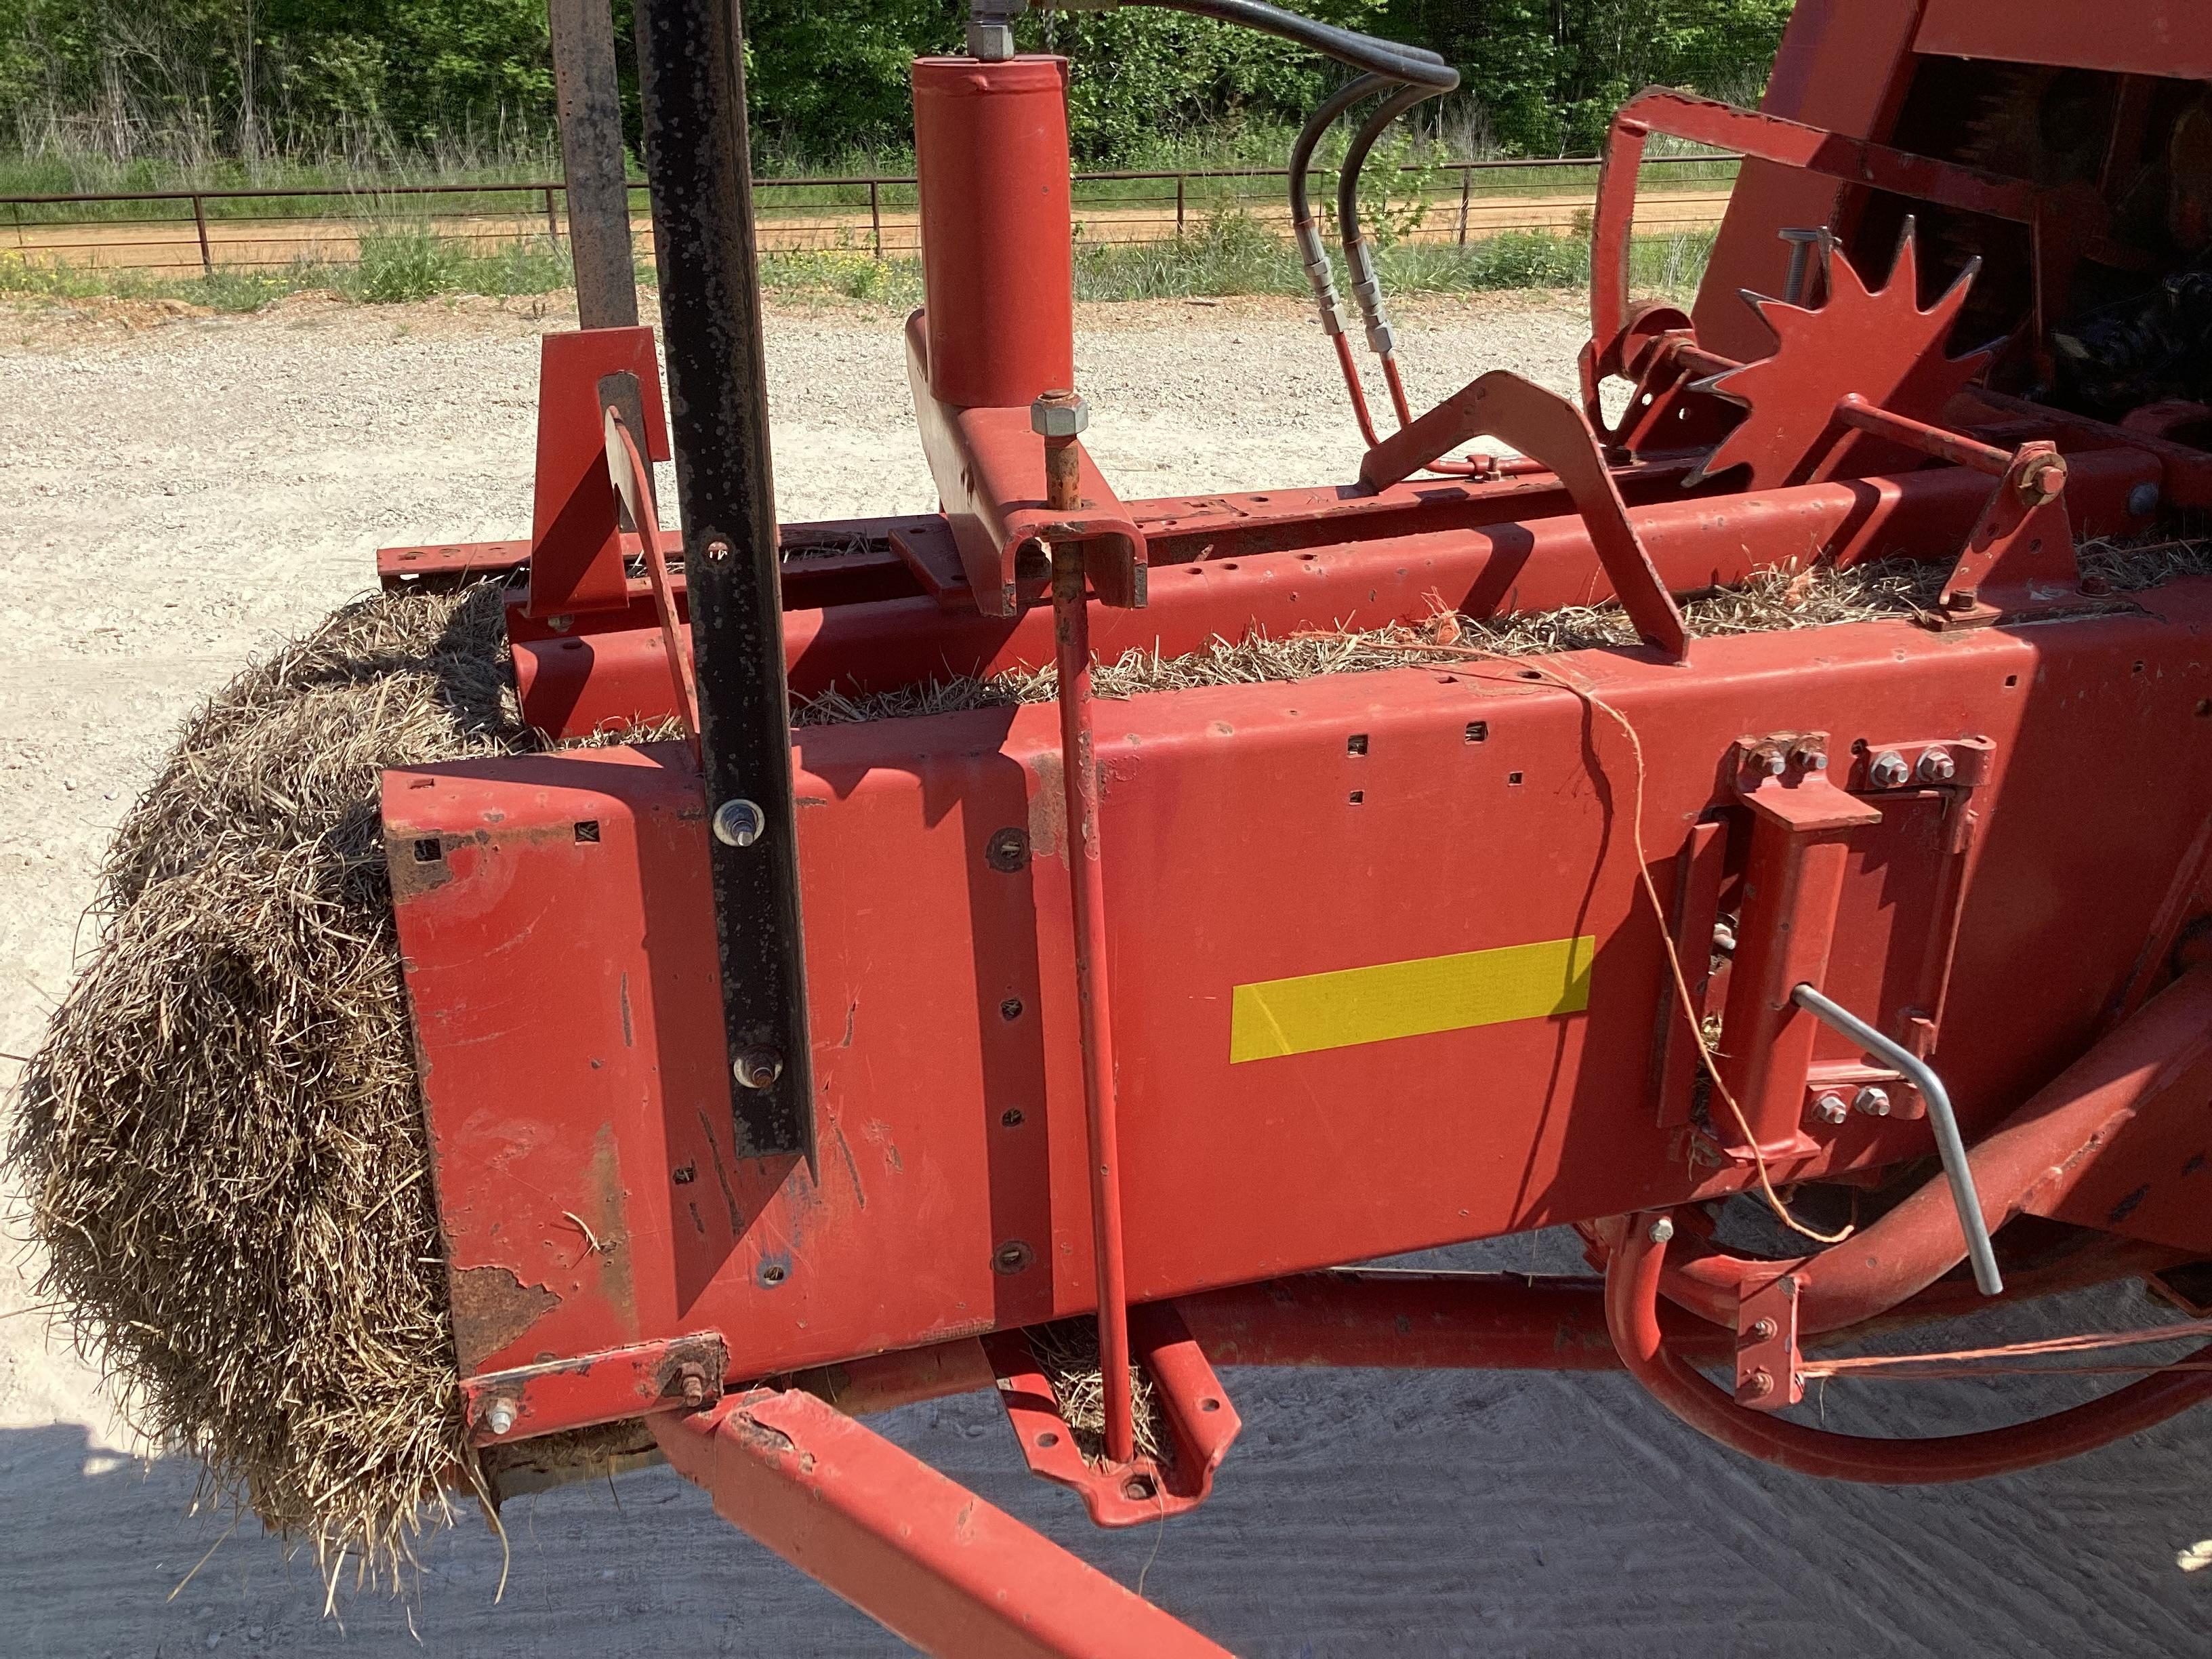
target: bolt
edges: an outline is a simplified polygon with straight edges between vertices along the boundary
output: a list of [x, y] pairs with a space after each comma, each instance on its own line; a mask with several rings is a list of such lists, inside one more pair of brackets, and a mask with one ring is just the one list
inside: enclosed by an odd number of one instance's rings
[[706, 557], [711, 562], [719, 562], [726, 561], [731, 556], [732, 550], [727, 541], [718, 538], [708, 542], [705, 550]]
[[503, 1436], [510, 1431], [515, 1425], [517, 1415], [514, 1403], [503, 1398], [495, 1400], [485, 1411], [483, 1420], [484, 1427], [495, 1436]]
[[745, 1050], [733, 1062], [732, 1070], [735, 1079], [745, 1088], [761, 1091], [771, 1087], [780, 1077], [782, 1068], [781, 1054], [772, 1048], [761, 1048]]
[[685, 1364], [678, 1369], [676, 1377], [677, 1391], [687, 1407], [695, 1409], [704, 1404], [707, 1390], [704, 1373], [696, 1364]]
[[1788, 768], [1788, 760], [1781, 745], [1771, 744], [1760, 744], [1749, 749], [1745, 757], [1745, 766], [1748, 771], [1779, 777]]
[[1743, 1385], [1745, 1392], [1753, 1398], [1764, 1398], [1774, 1392], [1775, 1382], [1771, 1373], [1762, 1368], [1753, 1371]]
[[563, 614], [548, 617], [547, 625], [550, 630], [557, 634], [566, 634], [573, 625], [573, 616]]
[[1850, 1114], [1849, 1106], [1839, 1094], [1826, 1091], [1814, 1103], [1813, 1114], [1819, 1121], [1832, 1126], [1840, 1125], [1848, 1121]]
[[1801, 742], [1793, 748], [1790, 757], [1793, 763], [1804, 770], [1814, 772], [1824, 771], [1828, 766], [1828, 757], [1824, 749], [1815, 743]]
[[1978, 590], [1971, 586], [1957, 589], [1945, 600], [1946, 607], [1954, 613], [1965, 613], [1973, 611], [1978, 602]]
[[2157, 514], [2162, 503], [2162, 495], [2160, 485], [2155, 483], [2146, 482], [2133, 487], [2127, 498], [2126, 509], [2130, 517], [2148, 518]]
[[1728, 921], [1724, 920], [1716, 923], [1713, 933], [1712, 944], [1714, 951], [1723, 955], [1732, 955], [1737, 946], [1737, 939], [1733, 928]]
[[2022, 498], [2031, 505], [2042, 506], [2056, 500], [2064, 489], [2067, 480], [2067, 467], [2063, 459], [2054, 455], [2042, 459], [2030, 465], [2022, 474], [2020, 489]]
[[1763, 1317], [1754, 1322], [1746, 1334], [1753, 1341], [1764, 1342], [1772, 1340], [1778, 1334], [1778, 1327], [1773, 1318]]
[[1652, 1222], [1647, 1236], [1651, 1243], [1663, 1244], [1670, 1241], [1674, 1235], [1674, 1225], [1671, 1219], [1663, 1216]]
[[1911, 775], [1911, 769], [1902, 755], [1894, 750], [1884, 750], [1869, 763], [1868, 775], [1869, 782], [1877, 788], [1892, 788], [1905, 784]]
[[755, 843], [766, 830], [765, 814], [757, 805], [747, 799], [737, 799], [724, 803], [715, 810], [712, 825], [716, 839], [732, 848], [746, 848]]
[[1852, 1105], [1861, 1114], [1879, 1118], [1889, 1116], [1892, 1108], [1891, 1099], [1887, 1091], [1878, 1086], [1869, 1085], [1857, 1090]]
[[1827, 243], [1830, 233], [1824, 228], [1786, 228], [1778, 231], [1778, 237], [1790, 246], [1783, 299], [1793, 305], [1802, 305], [1808, 295], [1813, 250]]
[[1956, 774], [1956, 764], [1948, 751], [1940, 748], [1932, 748], [1923, 754], [1918, 763], [1917, 775], [1923, 782], [1933, 784], [1948, 782]]
[[1079, 458], [1075, 447], [1077, 436], [1088, 427], [1087, 409], [1082, 398], [1071, 389], [1050, 389], [1040, 395], [1032, 404], [1032, 429], [1043, 439], [1047, 507], [1056, 512], [1074, 511], [1080, 505]]

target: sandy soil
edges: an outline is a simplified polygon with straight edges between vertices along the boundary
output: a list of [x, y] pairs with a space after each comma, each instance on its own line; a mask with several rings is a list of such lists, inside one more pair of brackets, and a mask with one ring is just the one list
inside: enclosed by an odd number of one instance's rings
[[[1674, 1422], [1623, 1379], [1473, 1375], [1401, 1377], [1241, 1370], [1228, 1376], [1248, 1426], [1208, 1508], [1158, 1533], [1097, 1534], [1068, 1496], [1026, 1479], [994, 1402], [979, 1397], [903, 1412], [880, 1425], [903, 1443], [1245, 1654], [1555, 1655], [2197, 1655], [2212, 1651], [2212, 1572], [2185, 1576], [2175, 1556], [2212, 1531], [2212, 1446], [2203, 1414], [2058, 1468], [1969, 1488], [1898, 1491], [1826, 1486], [1735, 1460]], [[307, 297], [249, 322], [142, 306], [0, 310], [0, 357], [12, 392], [0, 410], [0, 1050], [26, 1053], [64, 985], [101, 847], [188, 709], [258, 650], [366, 586], [379, 543], [526, 532], [538, 307], [485, 303], [353, 311]], [[57, 1656], [238, 1651], [495, 1656], [559, 1652], [595, 1638], [687, 1654], [837, 1655], [902, 1651], [895, 1641], [714, 1518], [702, 1496], [663, 1469], [516, 1504], [506, 1601], [492, 1605], [502, 1553], [473, 1521], [434, 1543], [409, 1599], [349, 1598], [326, 1620], [315, 1575], [251, 1526], [187, 1512], [194, 1471], [179, 1460], [138, 1461], [100, 1388], [34, 1306], [35, 1256], [14, 1249], [0, 1270], [0, 1651]], [[1348, 477], [1357, 453], [1325, 350], [1292, 309], [1257, 302], [1112, 308], [1088, 313], [1079, 356], [1097, 455], [1132, 496]], [[787, 519], [924, 508], [932, 495], [911, 431], [894, 318], [824, 308], [777, 315], [770, 333], [780, 505]], [[1509, 365], [1564, 385], [1581, 331], [1559, 304], [1489, 299], [1410, 309], [1407, 349], [1418, 395], [1437, 396], [1484, 368]], [[1873, 1431], [1943, 1431], [2002, 1420], [2024, 1403], [1963, 1384], [1836, 1393], [1830, 1422]], [[2083, 1301], [2033, 1310], [2017, 1332], [2141, 1322], [2140, 1306]], [[1571, 1266], [1541, 1238], [1476, 1253], [1496, 1266]]]

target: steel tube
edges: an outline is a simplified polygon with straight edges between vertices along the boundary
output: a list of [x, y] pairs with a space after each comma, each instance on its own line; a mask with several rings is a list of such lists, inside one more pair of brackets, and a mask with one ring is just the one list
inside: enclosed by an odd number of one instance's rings
[[1969, 1158], [1948, 1093], [1938, 1074], [1926, 1062], [1807, 983], [1796, 986], [1791, 997], [1802, 1007], [1907, 1078], [1921, 1092], [1978, 1288], [1987, 1296], [1999, 1296], [2004, 1288], [1983, 1214]]
[[[2030, 1208], [2047, 1208], [2070, 1189], [2095, 1152], [2142, 1112], [2154, 1109], [2212, 1059], [2212, 968], [2199, 968], [2183, 976], [2031, 1098], [1967, 1154], [1984, 1225], [1991, 1233]], [[1962, 1243], [1948, 1179], [1934, 1180], [1843, 1245], [1788, 1265], [1800, 1285], [1799, 1328], [1805, 1334], [1843, 1328], [1881, 1315], [1930, 1285], [1961, 1260]], [[1745, 1273], [1751, 1265], [1741, 1258], [1715, 1254], [1670, 1266], [1666, 1278], [1668, 1297], [1713, 1321], [1733, 1326]]]
[[2014, 459], [2011, 453], [1951, 431], [1893, 413], [1874, 404], [1857, 393], [1848, 393], [1837, 403], [1836, 418], [1848, 427], [1899, 444], [1930, 457], [1963, 465], [1990, 477], [2003, 478]]
[[710, 1494], [718, 1514], [924, 1652], [963, 1659], [1227, 1659], [1224, 1649], [830, 1405], [805, 1392], [763, 1390], [732, 1398], [704, 1413], [659, 1414], [650, 1419], [656, 1441], [677, 1470]]
[[1132, 1461], [1134, 1448], [1121, 1226], [1109, 983], [1106, 952], [1106, 915], [1101, 860], [1097, 779], [1091, 702], [1091, 659], [1085, 580], [1081, 544], [1066, 543], [1052, 549], [1053, 594], [1064, 795], [1084, 1082], [1107, 1456], [1118, 1464]]
[[2090, 1402], [2037, 1419], [1995, 1430], [1934, 1438], [1876, 1438], [1829, 1432], [1739, 1406], [1665, 1345], [1657, 1306], [1667, 1250], [1661, 1215], [1648, 1213], [1627, 1218], [1607, 1268], [1606, 1299], [1608, 1328], [1626, 1369], [1671, 1413], [1701, 1432], [1743, 1454], [1806, 1474], [1848, 1481], [1891, 1485], [1942, 1484], [2015, 1472], [2086, 1452], [2150, 1427], [2212, 1396], [2212, 1370], [2180, 1369], [2212, 1360], [2212, 1344], [2179, 1363]]

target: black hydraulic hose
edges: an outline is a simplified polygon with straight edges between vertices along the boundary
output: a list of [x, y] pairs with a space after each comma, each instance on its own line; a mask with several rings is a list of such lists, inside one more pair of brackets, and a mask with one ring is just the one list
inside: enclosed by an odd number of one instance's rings
[[1330, 127], [1358, 101], [1392, 86], [1401, 84], [1392, 76], [1370, 73], [1346, 82], [1329, 96], [1314, 112], [1294, 143], [1290, 160], [1290, 191], [1294, 225], [1313, 223], [1310, 198], [1310, 175], [1314, 154]]
[[1340, 234], [1349, 258], [1357, 258], [1352, 249], [1360, 240], [1358, 198], [1360, 178], [1370, 153], [1384, 131], [1402, 115], [1428, 100], [1457, 85], [1457, 72], [1453, 71], [1449, 85], [1440, 88], [1418, 84], [1409, 85], [1375, 111], [1352, 140], [1340, 166], [1338, 190]]
[[1122, 0], [1122, 3], [1176, 9], [1269, 33], [1300, 44], [1366, 71], [1405, 82], [1426, 86], [1439, 93], [1451, 90], [1458, 85], [1458, 74], [1436, 52], [1337, 27], [1255, 0]]

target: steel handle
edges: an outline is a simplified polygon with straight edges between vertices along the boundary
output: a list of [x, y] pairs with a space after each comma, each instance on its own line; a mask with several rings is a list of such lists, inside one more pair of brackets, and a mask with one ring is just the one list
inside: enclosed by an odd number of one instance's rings
[[1960, 1224], [1977, 1286], [1985, 1296], [2001, 1295], [2002, 1282], [1980, 1205], [1966, 1152], [1948, 1093], [1936, 1072], [1919, 1058], [1805, 982], [1796, 986], [1791, 997], [1797, 1005], [1906, 1077], [1921, 1091]]

